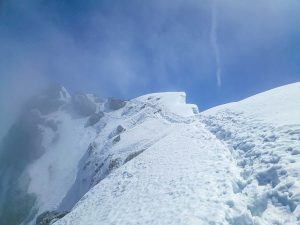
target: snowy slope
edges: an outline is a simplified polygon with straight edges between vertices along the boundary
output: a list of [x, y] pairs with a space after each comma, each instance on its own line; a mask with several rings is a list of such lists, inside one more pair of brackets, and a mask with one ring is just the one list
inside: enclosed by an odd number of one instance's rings
[[[197, 111], [197, 107], [193, 105], [189, 105], [185, 104], [185, 93], [169, 93], [159, 94], [147, 95], [129, 101], [124, 108], [107, 114], [100, 122], [95, 125], [95, 128], [98, 129], [98, 134], [89, 147], [84, 156], [81, 160], [78, 167], [79, 169], [75, 183], [61, 204], [60, 210], [70, 210], [73, 205], [92, 187], [104, 178], [111, 172], [129, 161], [150, 147], [164, 137], [170, 133], [170, 127], [180, 114], [194, 115], [194, 111]], [[165, 108], [172, 112], [167, 116]]]
[[251, 97], [239, 102], [231, 103], [219, 106], [208, 110], [201, 114], [207, 115], [211, 115], [220, 113], [226, 111], [230, 110], [235, 112], [240, 113], [246, 114], [248, 118], [259, 120], [269, 124], [273, 124], [277, 126], [290, 125], [296, 125], [300, 124], [299, 110], [300, 108], [300, 82], [295, 83], [270, 90]]
[[[187, 105], [179, 105], [177, 93], [173, 93], [174, 97], [169, 99], [169, 94], [165, 95], [169, 104], [174, 103], [174, 108], [161, 106], [165, 108], [158, 117], [165, 125], [155, 123], [156, 118], [151, 117], [151, 124], [154, 124], [152, 133], [148, 133], [146, 127], [129, 135], [133, 138], [135, 134], [154, 137], [159, 133], [165, 130], [165, 134], [150, 147], [141, 154], [112, 173], [86, 194], [71, 213], [55, 224], [59, 225], [64, 224], [76, 225], [97, 224], [209, 224], [214, 223], [221, 224], [236, 223], [251, 224], [251, 219], [246, 207], [238, 198], [236, 194], [238, 190], [238, 179], [239, 175], [234, 161], [228, 148], [218, 140], [194, 117], [180, 117], [181, 111], [188, 109]], [[154, 99], [161, 98], [164, 103], [164, 94], [154, 94]], [[137, 99], [146, 102], [145, 97]]]
[[[199, 114], [197, 106], [186, 103], [185, 92], [154, 93], [126, 101], [112, 98], [102, 99], [91, 94], [71, 94], [63, 87], [53, 87], [31, 102], [25, 112], [7, 134], [0, 157], [0, 225], [34, 225], [37, 217], [41, 225], [55, 222], [55, 225], [142, 224], [192, 224], [269, 225], [300, 224], [300, 83], [295, 83], [262, 93], [239, 102], [219, 106]], [[61, 221], [56, 219], [70, 211]]]
[[300, 224], [300, 126], [300, 82], [274, 89], [246, 99], [240, 102], [228, 104], [214, 108], [202, 113], [202, 121], [206, 124], [207, 128], [221, 140], [227, 143], [234, 153], [235, 157], [242, 172], [243, 182], [242, 193], [247, 199], [248, 208], [258, 224]]
[[[32, 100], [24, 110], [24, 115], [7, 135], [5, 144], [3, 148], [4, 153], [0, 158], [4, 163], [0, 163], [0, 224], [11, 225], [23, 224], [28, 225], [35, 224], [36, 218], [45, 212], [52, 216], [57, 213], [68, 211], [95, 185], [119, 167], [128, 162], [169, 134], [174, 122], [183, 117], [193, 115], [198, 112], [196, 105], [189, 105], [185, 103], [185, 93], [161, 93], [146, 95], [127, 102], [113, 98], [101, 99], [93, 95], [80, 93], [71, 95], [62, 86], [54, 86]], [[16, 140], [15, 135], [21, 133]]]
[[[136, 224], [229, 224], [233, 225], [256, 224], [300, 224], [300, 188], [299, 183], [300, 161], [300, 84], [296, 83], [266, 92], [236, 103], [228, 104], [211, 109], [198, 115], [189, 114], [189, 117], [182, 117], [185, 113], [172, 113], [172, 107], [160, 107], [160, 121], [164, 120], [167, 125], [164, 129], [158, 124], [154, 125], [158, 131], [166, 129], [166, 134], [135, 158], [119, 168], [101, 181], [82, 198], [67, 216], [53, 224], [57, 225]], [[168, 98], [169, 106], [178, 105]]]

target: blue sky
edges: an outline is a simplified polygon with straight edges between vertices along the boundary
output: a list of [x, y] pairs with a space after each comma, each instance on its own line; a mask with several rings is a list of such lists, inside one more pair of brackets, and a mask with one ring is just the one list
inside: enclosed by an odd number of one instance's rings
[[[151, 92], [172, 91], [183, 91], [187, 93], [189, 102], [196, 103], [201, 110], [220, 104], [238, 100], [271, 88], [300, 80], [300, 2], [296, 0], [247, 0], [243, 1], [235, 0], [214, 0], [153, 0], [149, 1], [131, 0], [47, 0], [2, 0], [0, 4], [0, 104], [3, 116], [14, 109], [27, 96], [33, 93], [50, 80], [61, 83], [71, 90], [90, 92], [103, 96], [114, 96], [128, 99]], [[220, 70], [221, 82], [219, 86], [216, 77], [218, 68]]]

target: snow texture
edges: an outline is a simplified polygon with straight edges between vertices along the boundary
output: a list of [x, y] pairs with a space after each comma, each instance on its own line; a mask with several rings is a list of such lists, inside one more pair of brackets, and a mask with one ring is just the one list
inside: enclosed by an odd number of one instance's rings
[[186, 95], [182, 92], [157, 93], [146, 95], [127, 101], [116, 99], [102, 99], [90, 94], [80, 94], [77, 103], [88, 108], [83, 114], [80, 107], [74, 107], [74, 98], [63, 87], [60, 92], [60, 100], [64, 103], [56, 110], [40, 116], [51, 123], [41, 126], [43, 155], [28, 165], [22, 176], [29, 181], [27, 192], [36, 196], [33, 219], [23, 224], [35, 224], [35, 218], [46, 211], [71, 212], [53, 224], [58, 225], [145, 224], [273, 225], [300, 224], [300, 83], [295, 83], [262, 93], [239, 102], [224, 105], [199, 113], [197, 106], [186, 103]]
[[[142, 108], [147, 111], [149, 117], [145, 118], [145, 113], [135, 114], [134, 118], [141, 116], [136, 121], [142, 129], [130, 125], [122, 135], [117, 145], [129, 146], [133, 143], [140, 143], [139, 138], [146, 137], [154, 141], [136, 156], [98, 182], [76, 205], [69, 214], [54, 224], [57, 225], [135, 224], [228, 224], [232, 225], [269, 224], [300, 224], [300, 184], [299, 180], [300, 166], [300, 82], [260, 94], [236, 103], [232, 103], [211, 109], [200, 114], [194, 114], [193, 106], [184, 104], [182, 93], [152, 94], [135, 99], [131, 103], [144, 102]], [[127, 110], [124, 114], [131, 114]]]

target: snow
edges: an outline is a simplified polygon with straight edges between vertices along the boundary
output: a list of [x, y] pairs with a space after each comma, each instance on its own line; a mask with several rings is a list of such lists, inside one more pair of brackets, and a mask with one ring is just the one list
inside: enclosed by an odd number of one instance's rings
[[[129, 101], [123, 109], [107, 113], [95, 127], [98, 132], [97, 136], [92, 143], [92, 147], [90, 152], [84, 156], [79, 164], [79, 171], [75, 182], [60, 206], [60, 210], [68, 210], [94, 185], [100, 181], [111, 172], [128, 161], [144, 151], [171, 132], [170, 127], [177, 118], [179, 113], [183, 113], [183, 109], [192, 113], [192, 109], [193, 105], [185, 105], [185, 93], [169, 93], [165, 94], [162, 93], [145, 96]], [[163, 110], [165, 106], [165, 101], [168, 101], [169, 106], [177, 109], [176, 114], [171, 113], [167, 110]]]
[[74, 225], [99, 224], [207, 224], [214, 222], [220, 224], [228, 224], [228, 221], [234, 221], [238, 219], [246, 223], [251, 220], [243, 204], [235, 201], [235, 195], [234, 190], [237, 185], [235, 179], [238, 175], [235, 169], [235, 164], [228, 149], [210, 133], [198, 122], [172, 124], [168, 135], [157, 142], [143, 153], [111, 174], [85, 196], [69, 215], [54, 225], [70, 224]]
[[104, 111], [104, 116], [93, 126], [85, 127], [88, 117], [78, 118], [68, 111], [67, 105], [71, 97], [63, 87], [60, 97], [67, 103], [57, 111], [46, 116], [44, 119], [54, 121], [57, 125], [57, 131], [50, 126], [42, 125], [43, 137], [42, 143], [46, 153], [29, 165], [24, 173], [24, 180], [28, 175], [30, 180], [28, 192], [37, 195], [36, 209], [38, 209], [37, 215], [47, 210], [72, 210], [54, 225], [143, 224], [176, 224], [283, 225], [291, 225], [300, 224], [300, 82], [268, 91], [237, 102], [224, 105], [199, 113], [196, 105], [186, 103], [186, 94], [182, 92], [153, 93], [127, 101], [125, 106], [117, 110], [105, 110], [105, 100], [90, 94], [86, 95], [90, 100], [97, 103], [97, 111]]
[[245, 184], [241, 193], [246, 199], [248, 207], [253, 217], [258, 224], [300, 224], [299, 204], [300, 200], [299, 196], [300, 190], [299, 174], [300, 170], [300, 159], [299, 155], [300, 143], [300, 83], [294, 83], [262, 93], [239, 102], [225, 105], [214, 108], [202, 113], [201, 119], [208, 129], [227, 144], [232, 150], [238, 165], [242, 171], [243, 183]]
[[182, 92], [164, 92], [162, 93], [155, 93], [142, 96], [132, 100], [134, 101], [138, 101], [160, 106], [162, 110], [163, 109], [177, 115], [184, 117], [188, 117], [193, 115], [198, 111], [198, 107], [196, 105], [192, 104], [186, 104], [186, 93]]
[[[105, 147], [95, 148], [95, 156], [106, 150], [115, 157], [121, 157], [123, 151], [127, 152], [135, 146], [136, 150], [144, 149], [140, 154], [103, 177], [98, 182], [76, 205], [69, 214], [54, 224], [59, 225], [136, 224], [190, 224], [271, 225], [300, 224], [300, 166], [300, 82], [265, 92], [236, 103], [231, 103], [211, 109], [199, 114], [193, 105], [185, 104], [185, 93], [161, 93], [146, 95], [129, 101], [125, 108], [109, 115], [110, 119], [118, 121], [104, 128], [95, 140], [96, 146], [115, 129], [117, 124], [121, 124], [127, 129], [120, 134], [120, 140], [114, 144], [108, 140]], [[137, 142], [142, 146], [136, 147]]]
[[222, 105], [206, 111], [201, 114], [208, 115], [213, 114], [213, 113], [227, 109], [233, 110], [237, 112], [247, 112], [247, 116], [251, 118], [255, 118], [267, 123], [274, 124], [278, 126], [297, 124], [300, 124], [300, 118], [299, 114], [300, 104], [300, 82], [288, 85], [279, 87], [259, 94], [251, 97], [239, 102]]

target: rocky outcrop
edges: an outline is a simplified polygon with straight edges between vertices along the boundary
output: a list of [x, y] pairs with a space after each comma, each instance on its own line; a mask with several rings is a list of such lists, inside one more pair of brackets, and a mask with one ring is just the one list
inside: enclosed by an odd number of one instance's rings
[[126, 101], [115, 98], [108, 98], [107, 103], [106, 101], [106, 105], [105, 105], [108, 110], [117, 110], [125, 106], [126, 105]]
[[104, 118], [104, 114], [103, 112], [99, 112], [97, 113], [93, 113], [88, 119], [85, 125], [85, 127], [93, 126], [94, 125], [98, 122], [99, 122], [99, 121], [103, 116]]
[[127, 130], [121, 125], [118, 125], [116, 129], [111, 132], [108, 138], [109, 138], [109, 139], [113, 137], [118, 136], [125, 131]]
[[51, 211], [47, 211], [38, 216], [36, 220], [36, 225], [50, 225], [52, 224], [59, 219], [63, 218], [68, 212], [63, 212]]

